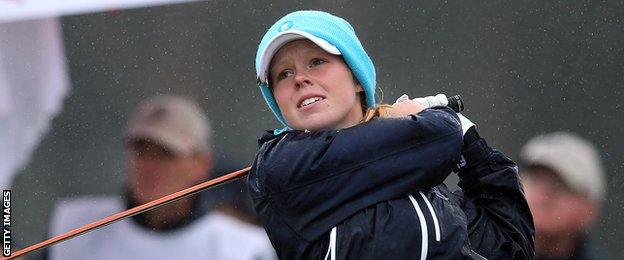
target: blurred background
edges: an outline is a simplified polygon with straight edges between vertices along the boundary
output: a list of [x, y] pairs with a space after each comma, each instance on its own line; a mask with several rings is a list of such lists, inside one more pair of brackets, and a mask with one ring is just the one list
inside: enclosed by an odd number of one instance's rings
[[[404, 92], [414, 97], [441, 93], [462, 95], [467, 107], [465, 114], [478, 124], [479, 131], [491, 144], [515, 159], [521, 146], [533, 135], [562, 130], [575, 132], [593, 142], [598, 147], [608, 178], [608, 189], [602, 216], [593, 234], [602, 246], [613, 255], [624, 256], [619, 234], [624, 231], [624, 191], [620, 188], [624, 182], [624, 115], [624, 25], [624, 1], [584, 1], [561, 1], [449, 2], [443, 1], [270, 1], [204, 1], [64, 16], [60, 17], [61, 47], [65, 54], [68, 87], [56, 114], [46, 131], [37, 133], [40, 139], [27, 160], [16, 168], [12, 182], [13, 242], [16, 250], [47, 238], [47, 225], [54, 203], [62, 198], [93, 194], [122, 194], [125, 175], [122, 137], [127, 117], [140, 100], [158, 94], [178, 94], [192, 96], [208, 114], [214, 129], [214, 148], [218, 159], [233, 168], [250, 164], [257, 149], [257, 139], [263, 130], [277, 127], [278, 123], [266, 106], [255, 83], [254, 61], [257, 45], [268, 27], [286, 13], [301, 9], [324, 10], [346, 18], [353, 24], [364, 46], [377, 66], [378, 84], [383, 90], [383, 101], [392, 102]], [[49, 45], [42, 43], [31, 52], [45, 52]], [[5, 29], [0, 34], [0, 42], [6, 42], [10, 36]], [[36, 104], [27, 103], [22, 113], [38, 108]], [[5, 66], [20, 66], [18, 61], [4, 61]]]

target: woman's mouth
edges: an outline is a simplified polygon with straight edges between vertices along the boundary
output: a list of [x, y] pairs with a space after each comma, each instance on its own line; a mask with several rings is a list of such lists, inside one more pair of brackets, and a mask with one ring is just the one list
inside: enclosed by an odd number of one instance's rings
[[319, 96], [317, 96], [313, 97], [307, 98], [300, 102], [298, 108], [303, 108], [309, 106], [318, 102], [322, 100], [324, 100], [324, 98]]

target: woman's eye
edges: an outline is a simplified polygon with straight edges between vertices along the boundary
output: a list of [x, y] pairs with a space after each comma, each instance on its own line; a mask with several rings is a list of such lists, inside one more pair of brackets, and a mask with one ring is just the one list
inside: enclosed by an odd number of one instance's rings
[[319, 58], [315, 58], [313, 59], [312, 59], [310, 63], [310, 67], [314, 67], [322, 64], [326, 62], [324, 59]]
[[277, 79], [277, 80], [281, 80], [290, 76], [293, 74], [292, 70], [288, 69], [286, 70], [284, 70], [278, 74]]

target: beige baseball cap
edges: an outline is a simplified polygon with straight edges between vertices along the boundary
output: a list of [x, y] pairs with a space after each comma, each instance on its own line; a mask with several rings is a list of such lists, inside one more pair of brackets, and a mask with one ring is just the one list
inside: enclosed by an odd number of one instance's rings
[[211, 144], [211, 137], [212, 131], [209, 123], [205, 115], [197, 103], [188, 98], [180, 96], [164, 95], [160, 95], [151, 98], [140, 103], [129, 121], [126, 133], [126, 142], [141, 139], [145, 139], [159, 144], [177, 154], [189, 154], [208, 151]]
[[521, 155], [524, 164], [528, 166], [541, 166], [549, 168], [556, 172], [569, 187], [578, 192], [585, 194], [591, 199], [595, 201], [601, 201], [604, 197], [606, 191], [605, 182], [605, 177], [598, 152], [592, 144], [586, 140], [574, 134], [565, 132], [556, 132], [548, 134], [537, 136], [532, 139], [522, 148]]

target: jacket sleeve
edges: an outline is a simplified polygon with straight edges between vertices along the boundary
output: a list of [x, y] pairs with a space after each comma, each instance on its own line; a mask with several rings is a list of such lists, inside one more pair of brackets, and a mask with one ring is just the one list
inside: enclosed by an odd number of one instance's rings
[[489, 259], [534, 259], [534, 229], [533, 220], [519, 178], [516, 164], [500, 152], [489, 147], [484, 139], [480, 138], [473, 127], [466, 135], [462, 156], [466, 164], [459, 171], [459, 185], [463, 193], [462, 207], [467, 216], [468, 224], [468, 233], [472, 247], [480, 254]]
[[336, 131], [300, 132], [290, 133], [265, 143], [261, 147], [248, 178], [248, 184], [256, 209], [261, 216], [275, 218], [308, 241], [314, 240], [340, 222], [357, 211], [381, 201], [408, 195], [417, 190], [440, 184], [456, 166], [461, 149], [461, 129], [458, 118], [453, 111], [445, 107], [426, 109], [415, 115], [403, 118], [381, 118], [349, 128]]

